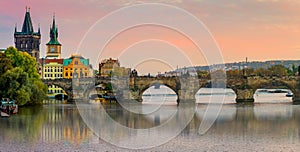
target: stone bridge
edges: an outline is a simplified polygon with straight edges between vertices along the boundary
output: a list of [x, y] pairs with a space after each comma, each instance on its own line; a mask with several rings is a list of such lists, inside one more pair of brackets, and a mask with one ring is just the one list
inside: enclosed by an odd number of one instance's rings
[[164, 85], [168, 87], [176, 93], [178, 98], [178, 103], [184, 101], [195, 101], [195, 96], [197, 92], [200, 88], [207, 87], [220, 87], [217, 85], [213, 85], [212, 82], [217, 82], [217, 84], [227, 84], [219, 86], [222, 88], [231, 88], [236, 94], [236, 102], [254, 102], [254, 94], [256, 90], [260, 88], [271, 89], [290, 89], [294, 93], [293, 102], [300, 102], [300, 82], [298, 76], [274, 77], [255, 76], [243, 77], [235, 77], [227, 76], [226, 80], [225, 78], [220, 79], [216, 78], [213, 80], [209, 78], [177, 77], [137, 77], [117, 78], [119, 79], [111, 78], [89, 78], [67, 79], [41, 80], [48, 85], [55, 85], [60, 87], [65, 90], [65, 91], [71, 99], [76, 98], [87, 98], [90, 91], [94, 89], [96, 85], [111, 83], [114, 93], [116, 93], [119, 98], [124, 99], [132, 99], [142, 101], [142, 95], [145, 90], [152, 86], [157, 85]]

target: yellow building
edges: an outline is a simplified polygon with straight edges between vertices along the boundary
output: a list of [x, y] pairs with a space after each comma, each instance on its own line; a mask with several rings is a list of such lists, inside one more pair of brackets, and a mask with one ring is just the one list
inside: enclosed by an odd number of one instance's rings
[[63, 60], [63, 78], [75, 78], [73, 77], [79, 78], [88, 77], [92, 77], [93, 75], [91, 72], [92, 67], [91, 66], [89, 63], [89, 59], [86, 59], [84, 58], [80, 55], [73, 54], [70, 58], [66, 59]]
[[99, 76], [106, 77], [111, 76], [111, 72], [112, 72], [114, 68], [119, 67], [120, 67], [120, 64], [118, 60], [115, 60], [111, 58], [107, 59], [102, 60], [100, 64], [99, 65]]
[[43, 72], [42, 79], [58, 79], [63, 78], [63, 59], [42, 59], [42, 64]]
[[114, 76], [128, 76], [130, 73], [131, 68], [130, 70], [130, 68], [120, 67], [120, 62], [117, 60], [115, 60], [111, 58], [107, 59], [102, 60], [100, 64], [99, 65], [99, 76], [105, 77]]

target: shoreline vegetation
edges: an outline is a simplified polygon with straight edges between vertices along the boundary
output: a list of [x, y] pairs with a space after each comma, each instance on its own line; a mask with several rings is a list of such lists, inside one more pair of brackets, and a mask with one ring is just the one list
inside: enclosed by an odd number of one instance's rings
[[15, 100], [19, 106], [38, 105], [43, 103], [43, 100], [48, 96], [46, 95], [48, 87], [40, 80], [36, 62], [34, 58], [29, 55], [28, 53], [19, 51], [13, 47], [9, 47], [3, 52], [5, 53], [0, 53], [0, 97], [10, 98]]

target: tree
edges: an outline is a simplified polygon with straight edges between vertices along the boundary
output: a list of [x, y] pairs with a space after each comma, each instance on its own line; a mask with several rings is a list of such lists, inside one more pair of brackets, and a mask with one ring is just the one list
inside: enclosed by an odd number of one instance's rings
[[3, 97], [7, 97], [13, 99], [14, 99], [19, 103], [17, 104], [23, 105], [27, 103], [30, 99], [30, 97], [32, 94], [31, 90], [29, 86], [29, 81], [28, 74], [24, 72], [21, 68], [17, 67], [10, 70], [9, 70], [2, 75], [0, 79], [1, 90], [1, 94]]
[[42, 100], [40, 99], [44, 99], [46, 95], [47, 90], [48, 92], [48, 87], [43, 83], [41, 81], [35, 80], [31, 80], [30, 86], [32, 94], [34, 94], [30, 97], [30, 101], [28, 101], [28, 104], [42, 104]]
[[0, 77], [7, 71], [13, 68], [12, 63], [12, 61], [8, 58], [6, 57], [4, 53], [0, 53]]
[[9, 47], [4, 53], [6, 57], [12, 61], [12, 66], [15, 67], [19, 67], [22, 69], [28, 74], [29, 78], [33, 78], [38, 79], [39, 77], [38, 70], [37, 72], [37, 67], [36, 63], [35, 58], [31, 57], [28, 53], [24, 52], [21, 52], [17, 50], [17, 49], [13, 47]]
[[276, 76], [285, 76], [289, 73], [287, 73], [287, 69], [282, 65], [275, 65], [269, 68], [268, 69], [271, 75]]
[[46, 97], [47, 87], [39, 78], [39, 76], [36, 65], [35, 58], [31, 57], [28, 53], [24, 52], [20, 52], [16, 49], [10, 46], [5, 52], [0, 54], [0, 97], [7, 97], [16, 100], [19, 105], [32, 104], [38, 104], [42, 103], [42, 100]]
[[238, 78], [242, 76], [242, 72], [240, 70], [234, 69], [236, 70], [230, 70], [226, 72], [227, 76], [229, 77]]

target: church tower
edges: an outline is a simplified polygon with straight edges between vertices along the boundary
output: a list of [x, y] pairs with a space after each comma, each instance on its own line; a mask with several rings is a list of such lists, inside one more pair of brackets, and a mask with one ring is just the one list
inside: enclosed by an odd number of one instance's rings
[[61, 57], [61, 44], [59, 43], [57, 37], [58, 39], [58, 30], [55, 23], [55, 16], [53, 16], [53, 20], [52, 27], [50, 27], [50, 41], [46, 44], [47, 48], [46, 53], [46, 58], [51, 59], [60, 59]]
[[26, 7], [25, 19], [24, 20], [22, 28], [22, 31], [20, 32], [17, 31], [17, 27], [15, 27], [14, 37], [15, 39], [15, 47], [20, 51], [26, 52], [30, 54], [31, 56], [35, 58], [37, 62], [39, 62], [40, 52], [40, 40], [41, 38], [40, 29], [39, 27], [38, 32], [34, 32], [32, 23], [30, 15], [30, 8], [28, 8]]

